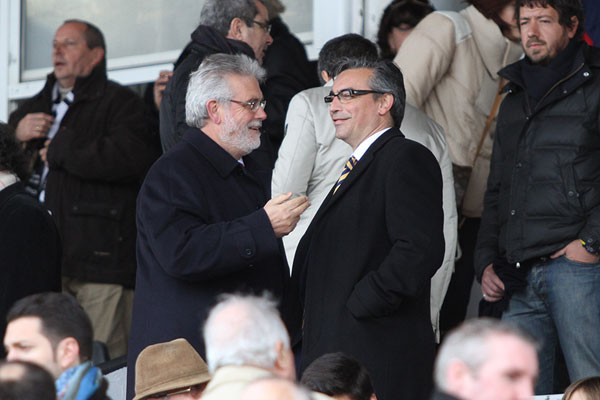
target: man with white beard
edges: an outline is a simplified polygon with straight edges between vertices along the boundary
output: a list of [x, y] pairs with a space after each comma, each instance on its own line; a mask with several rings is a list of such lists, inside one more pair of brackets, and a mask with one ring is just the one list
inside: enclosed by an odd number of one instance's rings
[[150, 170], [139, 194], [137, 206], [137, 251], [138, 267], [129, 356], [129, 385], [133, 384], [133, 366], [138, 353], [148, 345], [184, 337], [204, 357], [204, 346], [198, 330], [202, 325], [208, 312], [221, 293], [242, 292], [261, 293], [267, 290], [280, 299], [289, 278], [289, 271], [280, 238], [290, 232], [309, 203], [305, 196], [291, 198], [292, 193], [282, 194], [269, 200], [271, 171], [260, 167], [251, 152], [260, 145], [260, 128], [266, 116], [264, 110], [265, 102], [258, 83], [264, 79], [265, 72], [256, 61], [242, 55], [215, 54], [206, 58], [190, 79], [186, 97], [186, 122], [189, 127], [180, 142], [158, 160]]

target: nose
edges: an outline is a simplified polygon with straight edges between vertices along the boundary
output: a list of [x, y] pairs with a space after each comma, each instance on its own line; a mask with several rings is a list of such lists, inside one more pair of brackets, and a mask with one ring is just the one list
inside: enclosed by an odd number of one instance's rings
[[538, 25], [536, 21], [531, 21], [528, 27], [527, 32], [528, 37], [538, 37], [539, 35], [539, 29]]
[[272, 44], [273, 43], [273, 39], [269, 32], [267, 32], [265, 40], [266, 45], [268, 46]]
[[340, 106], [341, 104], [338, 97], [336, 96], [334, 96], [332, 101], [330, 104], [330, 114], [332, 114], [335, 112], [340, 110], [341, 108]]
[[16, 352], [9, 350], [7, 350], [6, 359], [8, 361], [13, 361], [17, 360]]
[[265, 111], [262, 107], [259, 107], [255, 114], [256, 119], [261, 120], [261, 121], [266, 119], [267, 117], [267, 115]]

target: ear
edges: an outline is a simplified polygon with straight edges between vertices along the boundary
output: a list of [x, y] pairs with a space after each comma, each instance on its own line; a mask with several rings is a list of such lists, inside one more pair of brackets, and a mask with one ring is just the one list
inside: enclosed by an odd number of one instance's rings
[[279, 376], [285, 378], [292, 380], [296, 380], [296, 373], [295, 368], [294, 357], [291, 349], [285, 347], [282, 341], [278, 341], [275, 346], [277, 356], [275, 362], [274, 369], [274, 373]]
[[572, 39], [575, 35], [577, 31], [579, 24], [578, 18], [575, 16], [573, 16], [571, 17], [572, 25], [570, 28], [567, 28], [568, 35], [569, 39]]
[[448, 365], [446, 372], [446, 384], [451, 393], [456, 393], [464, 396], [469, 394], [472, 390], [473, 379], [472, 378], [472, 374], [468, 366], [463, 361], [455, 360]]
[[231, 39], [240, 40], [240, 42], [243, 38], [243, 30], [246, 26], [245, 22], [241, 19], [237, 17], [232, 20], [230, 24], [230, 28], [226, 37]]
[[325, 70], [322, 70], [321, 73], [321, 77], [325, 83], [329, 81], [331, 78]]
[[59, 342], [56, 348], [55, 353], [56, 360], [62, 371], [77, 365], [81, 363], [80, 353], [80, 349], [79, 344], [75, 338], [71, 337], [66, 337]]
[[98, 65], [103, 58], [105, 53], [104, 51], [105, 50], [100, 47], [95, 47], [95, 48], [91, 50], [92, 54], [92, 58], [93, 64], [94, 66]]
[[393, 105], [395, 100], [393, 95], [390, 93], [384, 93], [378, 100], [378, 111], [379, 115], [383, 116], [389, 112]]
[[377, 397], [375, 393], [372, 393], [369, 400], [377, 400]]
[[209, 119], [214, 123], [216, 124], [220, 124], [221, 123], [223, 119], [222, 114], [222, 108], [217, 100], [212, 99], [207, 102], [206, 107]]

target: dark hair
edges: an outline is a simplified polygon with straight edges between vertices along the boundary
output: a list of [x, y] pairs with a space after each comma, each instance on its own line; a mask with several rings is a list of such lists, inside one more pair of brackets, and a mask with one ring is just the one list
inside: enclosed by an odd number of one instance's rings
[[563, 398], [565, 400], [570, 400], [575, 392], [579, 393], [584, 395], [587, 400], [600, 399], [600, 376], [595, 376], [578, 380], [570, 385], [565, 391]]
[[515, 17], [517, 21], [517, 25], [520, 29], [519, 19], [520, 21], [520, 7], [526, 7], [531, 8], [536, 7], [540, 7], [544, 8], [551, 7], [557, 11], [559, 18], [559, 24], [567, 28], [571, 28], [573, 25], [572, 17], [576, 17], [579, 24], [574, 39], [578, 40], [582, 38], [584, 34], [584, 9], [580, 0], [517, 0], [515, 4]]
[[303, 374], [300, 382], [311, 390], [325, 394], [329, 396], [347, 395], [353, 400], [369, 400], [374, 390], [368, 371], [362, 364], [352, 357], [341, 352], [325, 354], [313, 361], [306, 369]]
[[26, 180], [27, 170], [27, 159], [24, 153], [21, 145], [16, 138], [12, 127], [4, 123], [0, 122], [0, 170], [7, 170], [14, 173], [22, 180]]
[[515, 0], [465, 0], [470, 4], [474, 6], [483, 16], [495, 22], [504, 34], [507, 31], [511, 29], [511, 26], [501, 19], [500, 15], [504, 8], [513, 4]]
[[393, 104], [390, 113], [393, 119], [393, 123], [395, 127], [400, 127], [404, 114], [406, 98], [405, 88], [403, 82], [403, 76], [398, 66], [391, 60], [372, 60], [365, 58], [344, 58], [339, 64], [334, 76], [336, 76], [342, 72], [349, 69], [357, 69], [361, 68], [372, 69], [373, 73], [368, 82], [370, 89], [379, 92], [392, 94], [394, 98]]
[[381, 18], [377, 35], [377, 44], [381, 52], [381, 57], [388, 59], [394, 58], [396, 54], [392, 50], [389, 45], [388, 40], [389, 35], [395, 27], [399, 27], [403, 24], [407, 24], [412, 28], [416, 26], [424, 17], [435, 10], [428, 0], [395, 0], [386, 7]]
[[47, 292], [28, 296], [19, 300], [12, 306], [7, 315], [7, 323], [23, 317], [38, 317], [41, 321], [42, 334], [47, 337], [54, 349], [62, 339], [72, 336], [79, 344], [79, 354], [82, 361], [91, 359], [92, 353], [93, 329], [88, 315], [72, 296], [61, 293]]
[[78, 23], [82, 24], [86, 26], [86, 30], [84, 32], [84, 38], [89, 49], [93, 49], [99, 47], [106, 51], [105, 41], [102, 33], [99, 28], [92, 24], [86, 21], [77, 19], [64, 20], [63, 24], [72, 23]]
[[5, 400], [56, 400], [56, 391], [54, 382], [52, 376], [43, 368], [37, 365], [22, 361], [4, 361], [0, 363], [0, 399]]
[[318, 65], [319, 77], [321, 77], [321, 71], [325, 71], [331, 79], [336, 75], [336, 71], [340, 63], [340, 60], [344, 58], [355, 58], [360, 57], [372, 60], [377, 60], [378, 56], [377, 52], [377, 48], [374, 43], [360, 35], [351, 33], [340, 36], [327, 41], [319, 52]]

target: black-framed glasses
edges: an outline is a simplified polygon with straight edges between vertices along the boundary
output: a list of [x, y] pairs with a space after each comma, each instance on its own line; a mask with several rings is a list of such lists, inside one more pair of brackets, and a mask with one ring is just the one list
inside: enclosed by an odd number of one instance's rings
[[270, 33], [272, 25], [267, 23], [263, 23], [255, 20], [251, 20], [251, 22], [257, 25], [262, 28], [265, 32]]
[[341, 103], [346, 103], [350, 101], [355, 97], [368, 94], [384, 94], [384, 92], [377, 91], [373, 90], [360, 90], [348, 88], [346, 89], [340, 90], [337, 94], [332, 91], [330, 91], [329, 95], [324, 97], [325, 103], [331, 103], [336, 96]]
[[267, 101], [265, 99], [261, 100], [257, 99], [252, 99], [249, 101], [242, 101], [231, 99], [229, 101], [234, 103], [239, 104], [247, 108], [251, 111], [254, 112], [258, 111], [259, 107], [263, 109], [265, 108], [266, 104]]

